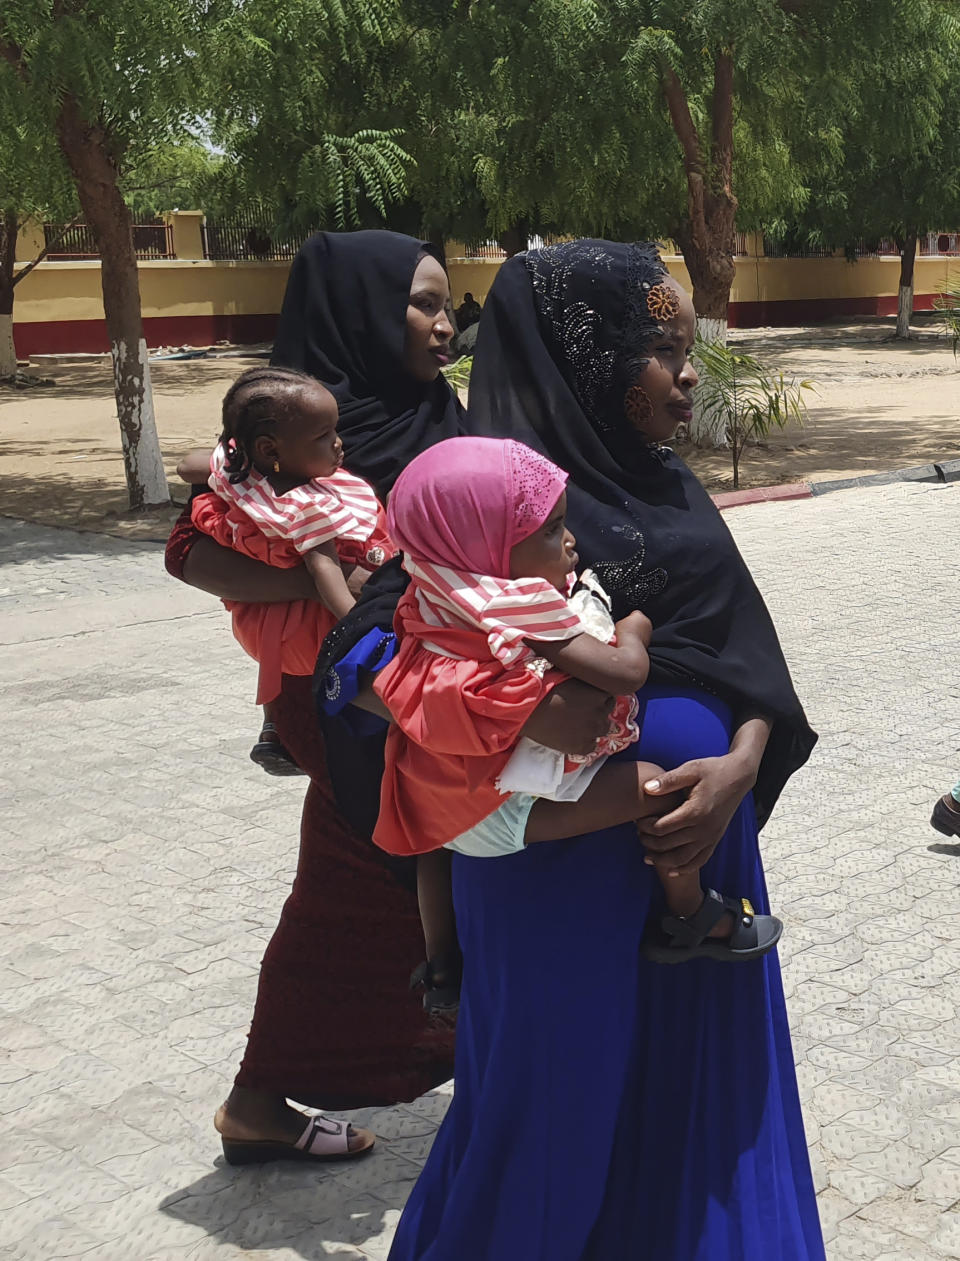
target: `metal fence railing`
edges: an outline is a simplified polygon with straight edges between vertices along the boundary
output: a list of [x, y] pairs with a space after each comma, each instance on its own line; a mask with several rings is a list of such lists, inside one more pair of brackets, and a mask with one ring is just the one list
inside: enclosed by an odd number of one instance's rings
[[[77, 261], [99, 259], [100, 255], [93, 232], [88, 225], [80, 223], [68, 224], [44, 224], [45, 244], [49, 246], [47, 257], [54, 260], [67, 261]], [[132, 230], [134, 249], [138, 259], [168, 259], [174, 257], [172, 234], [172, 228], [160, 221], [148, 223], [134, 224]]]
[[830, 247], [813, 245], [787, 240], [779, 240], [764, 236], [763, 241], [764, 256], [771, 258], [824, 258], [832, 256], [834, 250]]
[[292, 258], [303, 243], [316, 229], [310, 228], [301, 231], [279, 230], [267, 217], [254, 215], [237, 215], [227, 218], [206, 217], [202, 230], [203, 234], [204, 258], [211, 260], [283, 260]]
[[465, 243], [463, 257], [470, 260], [505, 260], [507, 256], [502, 247], [494, 239], [485, 241]]

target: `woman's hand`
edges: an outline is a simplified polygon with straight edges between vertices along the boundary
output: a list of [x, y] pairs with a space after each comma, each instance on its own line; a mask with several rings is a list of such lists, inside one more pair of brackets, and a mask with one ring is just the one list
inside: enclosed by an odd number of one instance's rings
[[606, 735], [610, 728], [609, 717], [615, 704], [612, 696], [575, 679], [570, 679], [553, 689], [532, 714], [523, 728], [523, 735], [545, 746], [570, 755], [588, 755], [594, 751], [597, 741]]
[[637, 825], [641, 840], [648, 853], [647, 862], [664, 872], [674, 870], [683, 876], [696, 872], [708, 861], [725, 832], [738, 807], [755, 783], [759, 761], [744, 753], [731, 750], [728, 755], [692, 760], [644, 785], [644, 792], [653, 797], [665, 796], [679, 790], [685, 794], [685, 800], [673, 810], [661, 816], [639, 819]]

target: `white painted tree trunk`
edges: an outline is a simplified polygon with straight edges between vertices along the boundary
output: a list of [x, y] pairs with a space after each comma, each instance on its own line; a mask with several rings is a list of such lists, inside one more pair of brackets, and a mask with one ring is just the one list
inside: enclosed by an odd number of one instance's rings
[[0, 379], [14, 376], [17, 370], [17, 361], [13, 337], [13, 315], [0, 315]]
[[[693, 415], [690, 426], [690, 438], [700, 447], [724, 448], [729, 446], [723, 417], [711, 417], [704, 414], [697, 402], [698, 393], [695, 389]], [[697, 328], [700, 337], [706, 342], [721, 342], [726, 345], [728, 324], [726, 319], [698, 317]], [[701, 364], [697, 363], [697, 371], [703, 377], [705, 371]]]
[[163, 465], [155, 418], [147, 347], [144, 339], [140, 337], [134, 363], [128, 363], [129, 343], [115, 341], [111, 347], [117, 405], [128, 482], [137, 492], [136, 498], [144, 507], [169, 503], [170, 493]]
[[896, 333], [898, 339], [910, 339], [910, 325], [913, 312], [914, 296], [914, 287], [912, 283], [906, 286], [901, 285], [898, 292], [898, 307]]

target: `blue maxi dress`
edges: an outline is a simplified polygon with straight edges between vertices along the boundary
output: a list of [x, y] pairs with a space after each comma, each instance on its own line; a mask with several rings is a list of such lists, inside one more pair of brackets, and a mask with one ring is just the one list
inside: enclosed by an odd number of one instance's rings
[[[515, 855], [488, 859], [454, 855], [454, 890], [465, 968], [457, 1041], [454, 1099], [397, 1228], [389, 1261], [804, 1261], [823, 1261], [824, 1252], [805, 1140], [777, 955], [753, 963], [656, 965], [641, 959], [640, 946], [648, 916], [658, 912], [663, 895], [631, 825], [565, 841], [536, 844]], [[666, 768], [728, 751], [732, 718], [725, 703], [703, 692], [650, 686], [641, 691], [641, 740], [620, 756], [652, 761]], [[768, 909], [752, 798], [745, 800], [702, 875], [704, 883]]]

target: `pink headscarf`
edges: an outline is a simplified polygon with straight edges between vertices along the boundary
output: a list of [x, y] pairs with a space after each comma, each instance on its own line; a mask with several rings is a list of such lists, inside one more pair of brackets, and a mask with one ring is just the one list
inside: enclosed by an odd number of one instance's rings
[[389, 535], [412, 561], [508, 580], [511, 548], [535, 532], [545, 522], [566, 487], [567, 474], [543, 456], [518, 441], [483, 437], [455, 437], [430, 447], [415, 458], [398, 478], [389, 500], [387, 523]]

